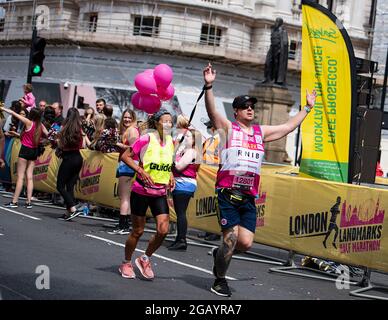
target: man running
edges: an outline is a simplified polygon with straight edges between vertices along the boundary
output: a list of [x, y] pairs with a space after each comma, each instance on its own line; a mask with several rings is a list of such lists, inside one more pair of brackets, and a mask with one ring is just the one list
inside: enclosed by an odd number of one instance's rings
[[246, 251], [252, 246], [256, 225], [256, 214], [255, 199], [258, 195], [260, 176], [260, 170], [264, 155], [264, 142], [274, 141], [282, 138], [299, 126], [314, 106], [316, 97], [315, 91], [310, 94], [306, 91], [306, 99], [307, 103], [297, 115], [283, 124], [274, 126], [264, 125], [253, 125], [255, 104], [257, 99], [246, 95], [236, 97], [232, 104], [236, 121], [231, 122], [219, 113], [216, 109], [212, 86], [216, 78], [216, 72], [209, 63], [203, 72], [205, 84], [205, 104], [209, 118], [213, 122], [221, 137], [221, 144], [220, 167], [217, 174], [216, 187], [218, 198], [219, 222], [221, 226], [223, 237], [221, 246], [213, 251], [214, 262], [213, 273], [216, 278], [210, 291], [221, 296], [232, 296], [225, 278], [234, 250]]

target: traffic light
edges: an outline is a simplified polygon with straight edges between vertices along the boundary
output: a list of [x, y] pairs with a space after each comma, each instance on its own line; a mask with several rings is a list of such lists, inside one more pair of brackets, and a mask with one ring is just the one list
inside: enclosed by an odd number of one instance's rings
[[46, 44], [46, 40], [43, 38], [39, 37], [35, 37], [32, 42], [31, 62], [30, 69], [30, 75], [33, 76], [41, 76], [44, 70], [43, 63], [43, 62], [45, 58], [44, 51]]

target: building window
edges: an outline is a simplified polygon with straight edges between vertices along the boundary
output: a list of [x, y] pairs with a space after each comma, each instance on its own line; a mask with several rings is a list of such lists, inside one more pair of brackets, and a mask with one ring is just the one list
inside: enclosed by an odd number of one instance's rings
[[91, 32], [96, 32], [97, 29], [98, 13], [94, 12], [88, 14], [89, 21], [88, 24], [88, 31]]
[[24, 17], [22, 16], [18, 16], [17, 19], [17, 31], [23, 31], [23, 29]]
[[220, 43], [222, 35], [222, 29], [214, 25], [202, 24], [200, 40], [200, 43], [206, 45], [216, 46], [220, 46]]
[[24, 30], [32, 30], [32, 16], [25, 16], [24, 25]]
[[159, 34], [159, 30], [161, 18], [160, 17], [146, 16], [135, 16], [134, 22], [134, 26], [133, 35], [138, 36], [157, 37]]
[[295, 40], [291, 40], [290, 42], [288, 55], [288, 59], [295, 60], [296, 57], [297, 43]]
[[3, 32], [4, 31], [5, 19], [4, 18], [0, 18], [0, 32]]

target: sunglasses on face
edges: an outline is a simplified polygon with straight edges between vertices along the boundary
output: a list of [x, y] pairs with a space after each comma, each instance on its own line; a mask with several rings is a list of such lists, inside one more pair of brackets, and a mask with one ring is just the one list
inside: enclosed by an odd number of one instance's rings
[[253, 104], [249, 104], [242, 106], [237, 109], [248, 110], [246, 109], [251, 108], [253, 110], [255, 109], [255, 105]]

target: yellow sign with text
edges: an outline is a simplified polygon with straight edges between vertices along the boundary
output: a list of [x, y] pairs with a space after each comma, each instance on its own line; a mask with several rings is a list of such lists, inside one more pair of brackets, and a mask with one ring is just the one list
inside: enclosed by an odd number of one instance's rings
[[309, 1], [303, 1], [302, 50], [301, 101], [305, 101], [306, 90], [316, 89], [317, 97], [315, 106], [302, 125], [302, 141], [303, 147], [300, 171], [304, 175], [332, 181], [348, 182], [350, 138], [352, 103], [352, 77], [351, 60], [354, 56], [353, 49], [345, 29], [336, 17], [321, 6]]

